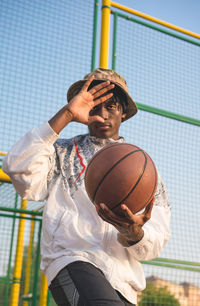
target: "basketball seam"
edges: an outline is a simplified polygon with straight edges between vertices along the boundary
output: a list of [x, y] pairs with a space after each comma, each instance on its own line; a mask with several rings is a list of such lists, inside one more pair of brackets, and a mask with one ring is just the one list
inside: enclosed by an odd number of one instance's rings
[[[154, 168], [155, 174], [155, 178], [156, 176], [154, 187], [152, 192], [150, 196], [146, 202], [145, 203], [143, 207], [144, 207], [148, 204], [152, 197], [155, 192], [157, 185], [157, 179], [158, 181], [157, 176], [157, 171], [155, 166], [152, 160], [149, 155], [148, 156], [151, 160]], [[128, 196], [125, 197], [120, 203], [115, 206], [109, 209], [113, 210], [117, 208], [117, 207], [123, 203], [123, 201], [125, 201], [132, 192], [133, 190], [130, 192], [129, 192]], [[147, 154], [146, 152], [145, 156], [146, 158], [146, 154]], [[142, 207], [141, 209], [143, 209]], [[145, 172], [145, 169], [144, 170]]]
[[[110, 149], [111, 147], [113, 148], [115, 146], [123, 145], [127, 145], [127, 143], [113, 143], [110, 147], [109, 145], [107, 146], [106, 146], [100, 150], [95, 154], [95, 158], [96, 157], [101, 153], [106, 150]], [[94, 159], [93, 157], [90, 161], [90, 162], [86, 170], [86, 174], [88, 170], [88, 169], [91, 165]], [[139, 149], [140, 151], [141, 149], [139, 147], [135, 146], [133, 146]]]
[[124, 159], [130, 155], [136, 152], [142, 151], [144, 153], [141, 149], [140, 149], [133, 151], [128, 153], [128, 154], [125, 155], [114, 164], [105, 174], [102, 178], [97, 187], [93, 196], [93, 203], [94, 203], [97, 192], [100, 186], [106, 177], [119, 163]]
[[116, 208], [123, 203], [124, 203], [124, 202], [130, 195], [134, 190], [139, 183], [145, 171], [147, 163], [147, 158], [145, 153], [143, 153], [145, 152], [141, 150], [145, 158], [145, 162], [143, 168], [143, 169], [137, 181], [130, 191], [129, 192], [118, 204], [111, 208], [111, 210], [112, 210]]

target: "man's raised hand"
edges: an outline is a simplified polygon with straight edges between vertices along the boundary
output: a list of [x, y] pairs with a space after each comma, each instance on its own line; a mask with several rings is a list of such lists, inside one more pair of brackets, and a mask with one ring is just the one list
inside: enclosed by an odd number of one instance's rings
[[94, 121], [104, 122], [103, 118], [99, 116], [90, 116], [90, 112], [93, 108], [99, 104], [104, 102], [109, 99], [113, 96], [113, 93], [109, 93], [103, 96], [102, 95], [114, 88], [115, 85], [110, 83], [109, 81], [104, 82], [97, 85], [93, 87], [89, 90], [88, 89], [94, 78], [92, 75], [86, 82], [78, 94], [72, 98], [67, 106], [66, 106], [68, 110], [72, 115], [72, 121], [74, 121], [82, 123], [87, 125]]

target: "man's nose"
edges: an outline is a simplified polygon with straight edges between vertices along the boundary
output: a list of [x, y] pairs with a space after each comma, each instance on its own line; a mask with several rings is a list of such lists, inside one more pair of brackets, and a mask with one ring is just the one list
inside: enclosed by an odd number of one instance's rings
[[109, 114], [109, 113], [107, 109], [102, 105], [101, 104], [98, 111], [98, 115], [102, 117], [102, 118], [106, 120], [107, 118], [108, 120]]

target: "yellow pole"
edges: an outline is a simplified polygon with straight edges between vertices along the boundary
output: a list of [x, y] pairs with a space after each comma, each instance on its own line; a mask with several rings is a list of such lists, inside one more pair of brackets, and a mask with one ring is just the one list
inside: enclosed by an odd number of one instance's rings
[[4, 173], [2, 169], [0, 167], [0, 181], [9, 182], [11, 182], [11, 180], [9, 176], [5, 173]]
[[110, 6], [117, 8], [132, 14], [148, 20], [166, 27], [170, 28], [174, 30], [185, 34], [196, 38], [200, 39], [200, 34], [195, 33], [182, 28], [166, 22], [156, 18], [143, 13], [130, 8], [128, 8], [122, 5], [111, 1], [110, 4]]
[[[25, 298], [27, 296], [29, 292], [30, 282], [31, 271], [32, 257], [32, 252], [33, 242], [34, 232], [35, 220], [33, 220], [31, 221], [30, 236], [28, 249], [27, 256], [26, 269], [25, 276], [24, 293]], [[29, 304], [29, 302], [28, 301], [24, 301], [23, 304], [23, 306], [28, 306]], [[33, 217], [34, 219], [34, 216]]]
[[[11, 180], [9, 176], [5, 173], [4, 173], [2, 169], [0, 167], [0, 181], [11, 182]], [[8, 153], [2, 152], [0, 152], [1, 157], [2, 156], [4, 156]]]
[[39, 306], [46, 306], [47, 302], [48, 289], [47, 284], [46, 275], [42, 273], [41, 283], [40, 298], [40, 302]]
[[109, 39], [110, 21], [110, 0], [103, 0], [102, 5], [102, 10], [101, 29], [101, 34], [100, 53], [100, 67], [103, 68], [108, 68], [108, 64], [109, 48]]
[[[15, 261], [13, 277], [13, 283], [11, 293], [11, 301], [10, 306], [16, 306], [18, 305], [20, 289], [20, 284], [22, 268], [23, 258], [23, 243], [25, 224], [25, 219], [20, 219], [19, 222], [18, 232], [18, 236], [16, 250]], [[26, 209], [27, 207], [27, 201], [22, 199], [21, 204], [21, 209]], [[20, 214], [21, 217], [25, 217], [27, 215], [23, 214]]]
[[[7, 182], [11, 182], [11, 180], [9, 176], [4, 172], [3, 171], [0, 167], [0, 181]], [[6, 156], [7, 153], [3, 152], [0, 152], [1, 157], [2, 156]]]

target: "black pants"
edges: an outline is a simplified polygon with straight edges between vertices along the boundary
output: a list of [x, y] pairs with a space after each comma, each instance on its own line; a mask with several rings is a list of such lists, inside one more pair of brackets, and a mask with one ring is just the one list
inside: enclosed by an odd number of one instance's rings
[[120, 293], [113, 289], [113, 288], [107, 280], [102, 272], [90, 263], [79, 261], [77, 261], [70, 264], [60, 271], [51, 283], [49, 288], [56, 303], [60, 306], [135, 306], [127, 301]]

